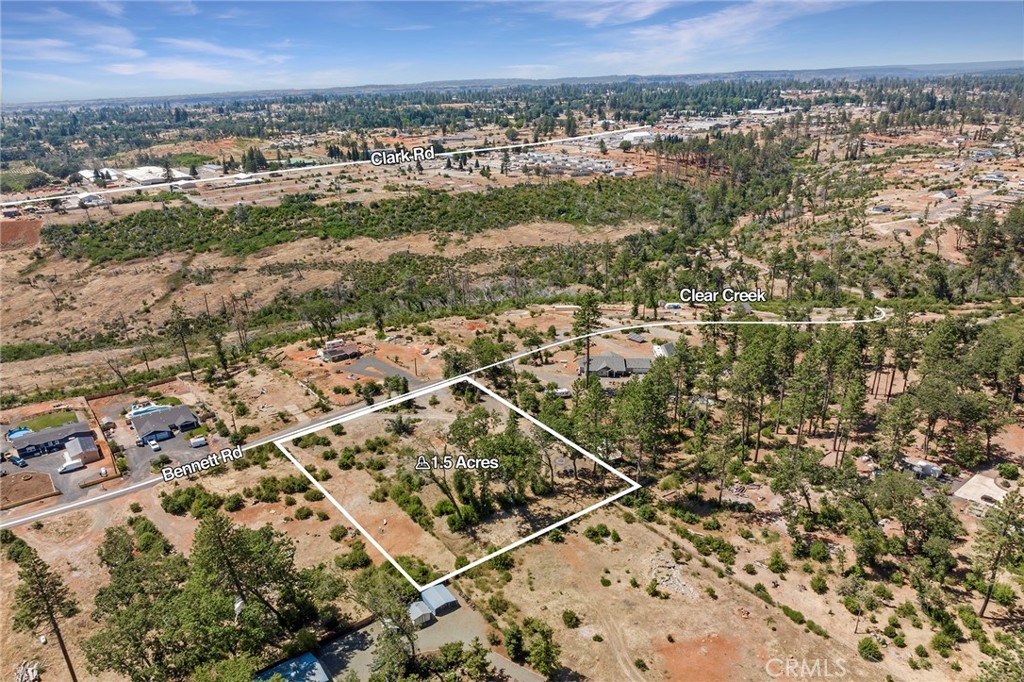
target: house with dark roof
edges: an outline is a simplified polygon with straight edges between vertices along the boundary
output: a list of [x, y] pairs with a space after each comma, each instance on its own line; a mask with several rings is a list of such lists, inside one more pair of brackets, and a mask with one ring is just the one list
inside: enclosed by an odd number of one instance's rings
[[358, 344], [349, 342], [340, 339], [327, 342], [322, 349], [317, 352], [322, 361], [333, 362], [361, 357], [361, 353]]
[[610, 353], [591, 357], [589, 368], [586, 368], [586, 360], [581, 361], [578, 366], [578, 374], [582, 375], [585, 371], [589, 375], [595, 375], [602, 378], [616, 378], [629, 376], [635, 374], [645, 374], [650, 370], [651, 362], [648, 358], [624, 358], [616, 354]]
[[64, 449], [66, 443], [77, 438], [93, 438], [89, 425], [83, 422], [75, 422], [58, 426], [45, 428], [37, 432], [30, 431], [17, 434], [10, 437], [11, 443], [21, 457], [27, 457], [45, 454]]
[[140, 439], [147, 442], [167, 440], [174, 437], [174, 433], [187, 431], [199, 427], [199, 420], [187, 406], [177, 405], [165, 410], [139, 415], [133, 418], [132, 423]]

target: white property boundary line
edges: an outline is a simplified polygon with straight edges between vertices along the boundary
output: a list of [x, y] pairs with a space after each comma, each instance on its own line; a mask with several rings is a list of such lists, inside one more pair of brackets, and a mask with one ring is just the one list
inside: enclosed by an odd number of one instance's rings
[[338, 421], [318, 426], [317, 431], [432, 393], [462, 383], [472, 385], [517, 415], [526, 419], [581, 454], [591, 459], [627, 484], [627, 488], [613, 495], [510, 544], [473, 561], [425, 585], [419, 584], [379, 542], [373, 535], [366, 530], [286, 448], [283, 439], [273, 442], [284, 454], [306, 477], [362, 534], [400, 573], [420, 593], [429, 588], [447, 581], [498, 556], [540, 537], [554, 529], [573, 521], [640, 488], [640, 484], [511, 403], [484, 385], [469, 377], [457, 377], [404, 395], [343, 416]]
[[[473, 153], [497, 151], [521, 148], [562, 144], [588, 139], [627, 133], [650, 128], [650, 126], [635, 126], [629, 128], [605, 131], [579, 136], [543, 141], [514, 144], [484, 148], [469, 148], [462, 150], [438, 153], [435, 158], [447, 157], [454, 158]], [[116, 188], [85, 192], [98, 196], [144, 190], [170, 188], [182, 182], [192, 182], [198, 185], [213, 184], [237, 180], [232, 174], [204, 179], [190, 178], [155, 184]], [[373, 163], [368, 159], [286, 168], [267, 171], [248, 173], [250, 177], [276, 176], [288, 173], [312, 171], [369, 164]], [[80, 193], [75, 193], [4, 202], [0, 203], [0, 207], [9, 207], [44, 202], [77, 198]]]

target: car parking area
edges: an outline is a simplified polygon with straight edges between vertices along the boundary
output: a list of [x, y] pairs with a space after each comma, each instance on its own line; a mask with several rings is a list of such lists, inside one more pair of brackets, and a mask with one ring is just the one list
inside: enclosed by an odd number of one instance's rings
[[151, 473], [155, 465], [163, 466], [185, 464], [208, 454], [209, 450], [209, 444], [194, 448], [190, 444], [189, 438], [186, 434], [176, 433], [172, 438], [156, 442], [160, 450], [154, 450], [146, 441], [141, 445], [137, 444], [135, 431], [129, 428], [126, 430], [131, 442], [125, 449], [124, 455], [127, 459], [129, 471]]
[[[65, 501], [74, 501], [84, 496], [87, 489], [80, 485], [89, 479], [97, 477], [105, 463], [103, 459], [76, 470], [63, 473], [57, 473], [65, 461], [64, 449], [49, 453], [31, 457], [19, 458], [9, 455], [1, 466], [6, 473], [3, 484], [4, 508], [17, 500], [31, 499], [42, 493], [47, 488], [46, 479], [55, 490], [60, 493]], [[20, 467], [14, 463], [20, 459], [25, 465]]]

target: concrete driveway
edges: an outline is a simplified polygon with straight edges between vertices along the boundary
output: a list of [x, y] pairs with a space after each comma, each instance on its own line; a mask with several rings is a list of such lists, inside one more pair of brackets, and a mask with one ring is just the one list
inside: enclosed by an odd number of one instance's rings
[[[372, 670], [374, 643], [381, 630], [376, 622], [364, 628], [322, 645], [317, 655], [332, 679], [340, 679], [351, 670], [356, 672], [360, 680], [368, 680]], [[436, 651], [444, 644], [459, 641], [469, 644], [476, 637], [487, 646], [486, 640], [487, 624], [483, 617], [473, 609], [460, 603], [459, 608], [440, 617], [419, 631], [417, 638], [417, 650], [422, 653]], [[492, 651], [487, 655], [491, 663], [508, 674], [510, 679], [516, 682], [544, 682], [544, 677], [533, 671], [527, 669]]]

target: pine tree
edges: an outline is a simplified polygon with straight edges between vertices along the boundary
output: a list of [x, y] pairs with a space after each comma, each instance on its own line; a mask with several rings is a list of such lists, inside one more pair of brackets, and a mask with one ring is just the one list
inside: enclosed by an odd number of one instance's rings
[[979, 617], [983, 617], [995, 586], [999, 570], [1004, 566], [1017, 564], [1024, 559], [1024, 501], [1019, 490], [1009, 491], [1002, 501], [992, 507], [984, 517], [977, 537], [975, 563], [976, 570], [987, 577], [988, 585], [984, 601], [979, 611]]
[[77, 603], [66, 584], [38, 555], [34, 550], [28, 550], [20, 557], [18, 574], [20, 582], [15, 591], [14, 602], [13, 629], [17, 631], [35, 631], [42, 624], [48, 625], [56, 637], [72, 681], [77, 682], [77, 677], [60, 628], [60, 621], [75, 616], [79, 611]]

